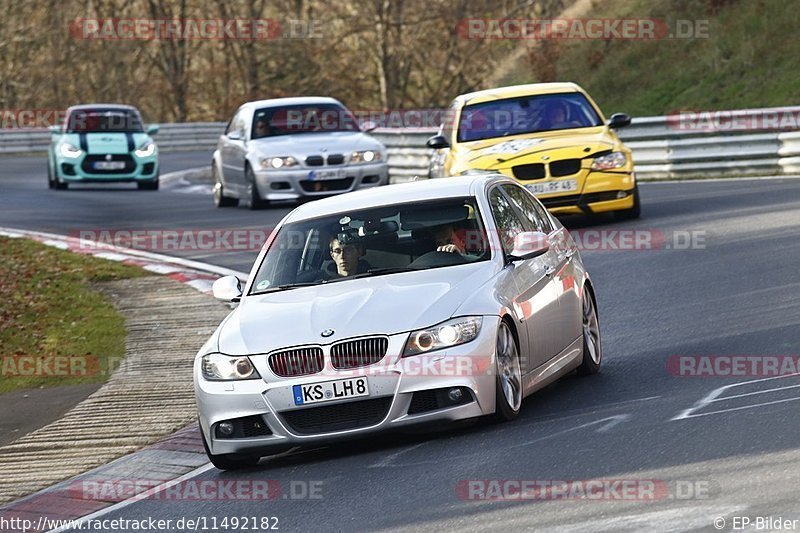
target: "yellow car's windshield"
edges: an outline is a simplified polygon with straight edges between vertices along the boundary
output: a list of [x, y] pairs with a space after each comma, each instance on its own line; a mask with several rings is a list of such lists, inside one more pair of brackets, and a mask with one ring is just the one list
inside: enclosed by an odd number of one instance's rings
[[459, 119], [457, 142], [466, 142], [529, 133], [598, 126], [602, 124], [599, 114], [583, 94], [575, 92], [519, 97], [490, 101], [466, 106], [462, 109]]

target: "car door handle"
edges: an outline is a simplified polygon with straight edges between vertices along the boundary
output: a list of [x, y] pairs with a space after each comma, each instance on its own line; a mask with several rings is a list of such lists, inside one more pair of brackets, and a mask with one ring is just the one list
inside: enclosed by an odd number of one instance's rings
[[547, 276], [551, 276], [554, 274], [555, 270], [555, 268], [549, 265], [546, 265], [545, 268], [545, 275]]

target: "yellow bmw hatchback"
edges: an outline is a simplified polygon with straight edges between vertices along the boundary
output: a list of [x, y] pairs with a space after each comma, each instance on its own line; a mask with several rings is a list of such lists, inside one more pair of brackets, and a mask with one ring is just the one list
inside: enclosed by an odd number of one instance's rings
[[497, 172], [516, 179], [537, 196], [546, 207], [555, 214], [570, 214], [612, 212], [620, 218], [638, 218], [641, 208], [631, 152], [620, 140], [614, 130], [630, 124], [630, 117], [622, 113], [614, 114], [607, 122], [597, 105], [583, 89], [574, 83], [542, 83], [492, 89], [460, 95], [451, 104], [438, 134], [427, 141], [427, 146], [434, 149], [428, 176], [434, 178], [484, 172]]

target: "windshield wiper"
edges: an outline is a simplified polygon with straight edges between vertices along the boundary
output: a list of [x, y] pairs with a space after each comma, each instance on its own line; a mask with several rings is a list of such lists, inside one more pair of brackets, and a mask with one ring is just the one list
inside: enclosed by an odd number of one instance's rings
[[388, 267], [386, 268], [374, 268], [370, 269], [363, 273], [357, 274], [351, 277], [350, 279], [368, 277], [372, 276], [408, 272], [421, 270], [421, 269], [410, 267]]
[[304, 282], [280, 285], [273, 287], [268, 288], [264, 290], [250, 293], [250, 295], [258, 295], [287, 290], [295, 288], [311, 286], [327, 283], [327, 280], [319, 280], [321, 281], [308, 282]]

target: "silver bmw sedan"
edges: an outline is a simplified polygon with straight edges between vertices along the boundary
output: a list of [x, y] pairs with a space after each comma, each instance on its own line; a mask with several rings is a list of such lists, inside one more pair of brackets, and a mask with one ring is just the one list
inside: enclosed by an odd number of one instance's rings
[[196, 355], [194, 379], [201, 431], [209, 458], [221, 470], [255, 465], [262, 456], [294, 448], [411, 426], [487, 416], [509, 421], [518, 415], [523, 398], [568, 373], [596, 374], [601, 361], [601, 339], [592, 283], [569, 232], [527, 191], [515, 182], [498, 175], [478, 175], [393, 185], [319, 200], [296, 208], [282, 220], [263, 247], [245, 284], [235, 277], [220, 278], [213, 286], [216, 298], [239, 303]]

